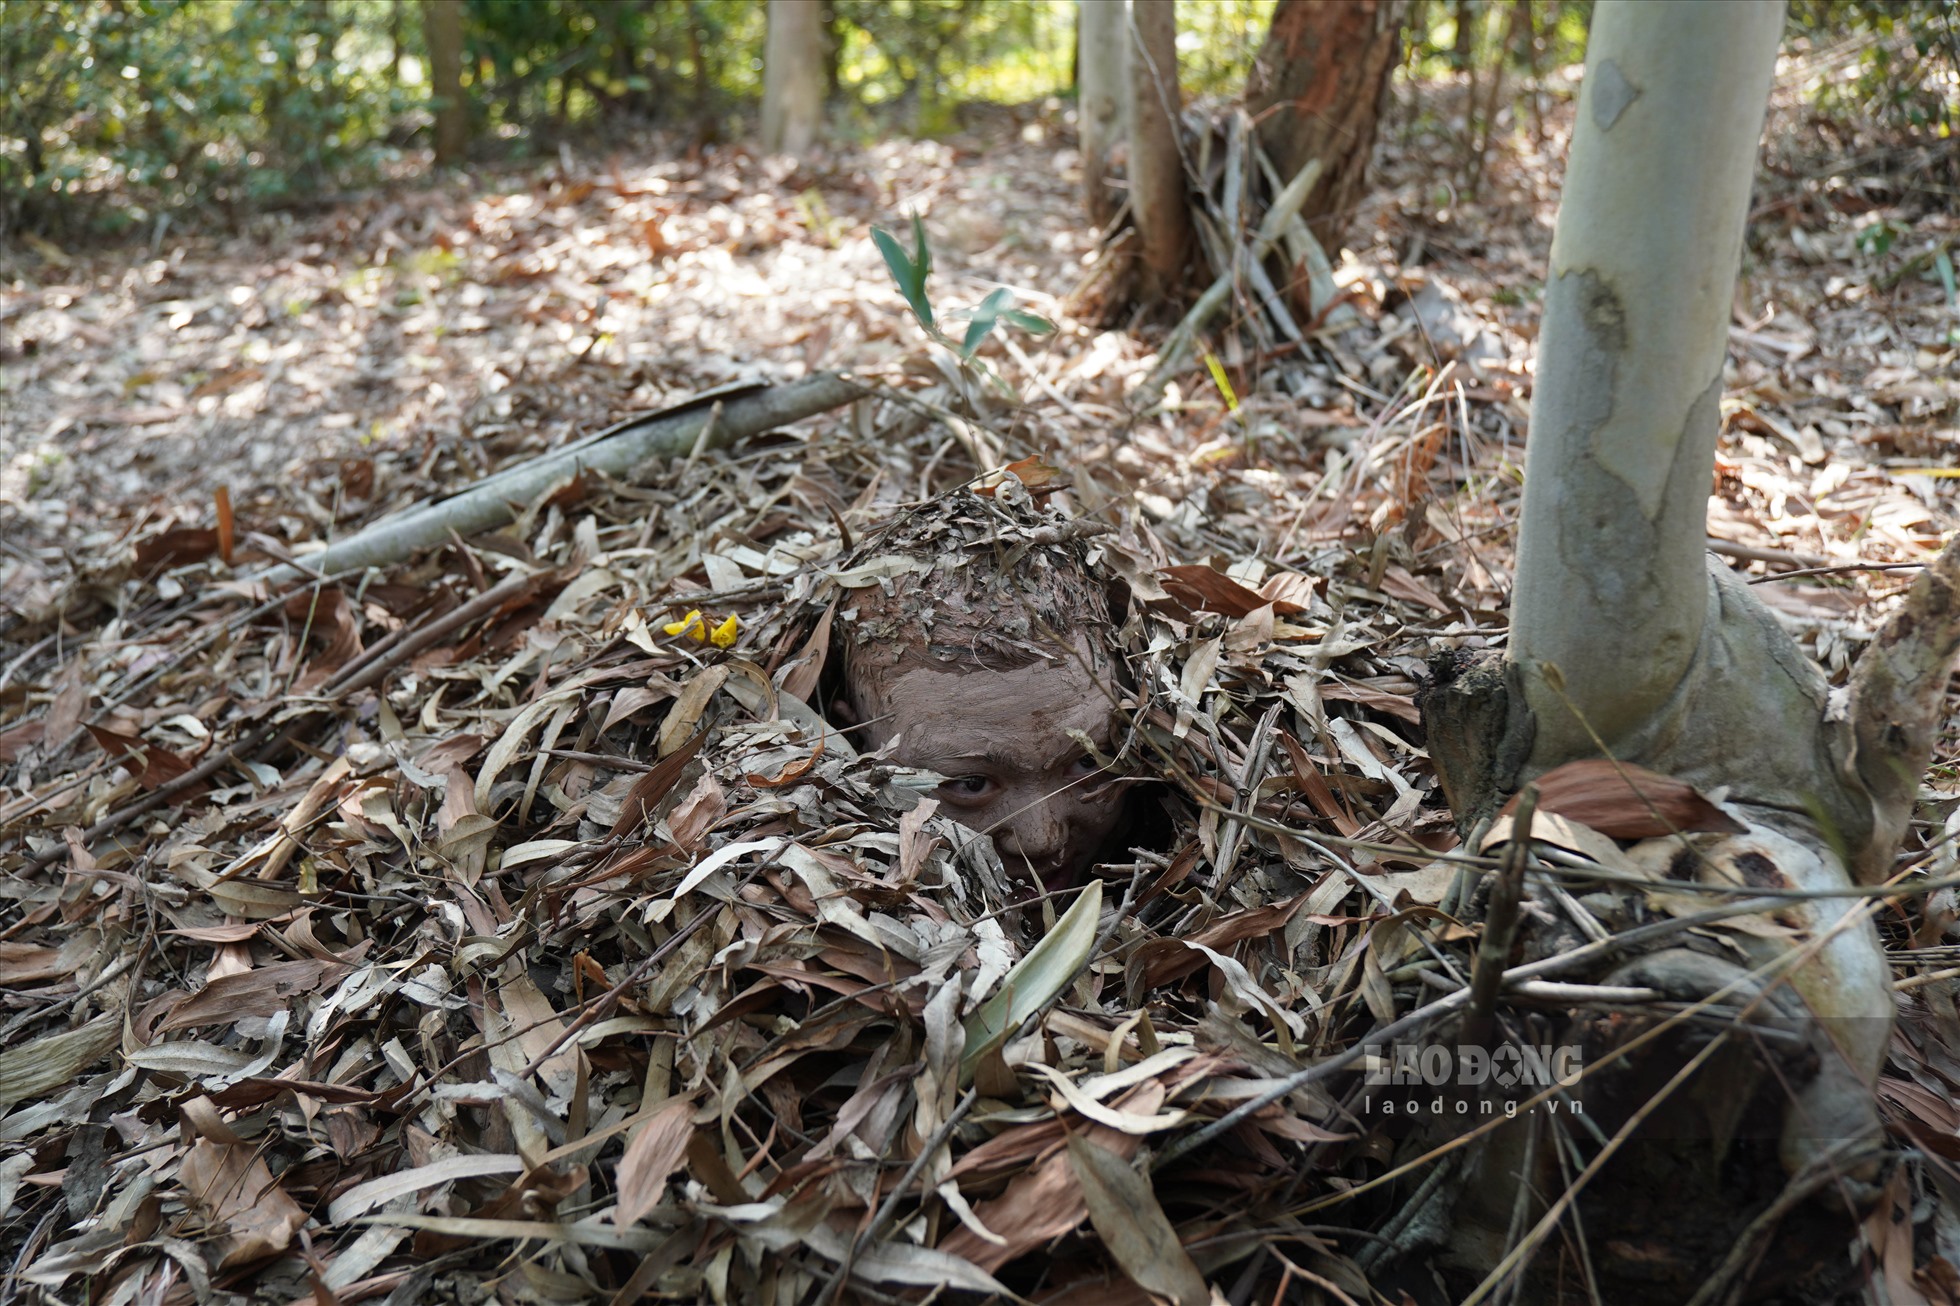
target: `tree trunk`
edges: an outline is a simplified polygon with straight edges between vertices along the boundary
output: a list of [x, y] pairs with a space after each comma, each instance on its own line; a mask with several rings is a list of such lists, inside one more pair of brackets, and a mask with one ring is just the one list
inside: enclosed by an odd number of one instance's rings
[[1126, 112], [1130, 145], [1129, 171], [1133, 217], [1139, 233], [1142, 281], [1141, 297], [1146, 304], [1170, 297], [1181, 281], [1191, 237], [1184, 173], [1177, 135], [1182, 104], [1177, 72], [1175, 0], [1130, 0], [1127, 43], [1130, 68]]
[[470, 135], [469, 107], [461, 85], [462, 45], [462, 0], [422, 0], [424, 35], [430, 58], [431, 85], [435, 100], [435, 160], [440, 167], [460, 164], [466, 158]]
[[1320, 245], [1335, 254], [1357, 203], [1365, 193], [1366, 175], [1391, 73], [1399, 61], [1408, 0], [1278, 0], [1266, 40], [1249, 79], [1247, 101], [1259, 123], [1260, 140], [1283, 177], [1292, 177], [1310, 160], [1320, 158], [1326, 172], [1302, 212]]
[[1451, 58], [1452, 65], [1459, 70], [1469, 67], [1474, 59], [1475, 35], [1475, 0], [1455, 0], [1453, 11], [1455, 29], [1453, 35]]
[[765, 152], [803, 154], [814, 145], [821, 122], [824, 87], [824, 55], [820, 0], [769, 0], [764, 61], [764, 91], [761, 122], [761, 146]]
[[[1817, 1219], [1844, 1220], [1876, 1195], [1880, 1131], [1873, 1091], [1891, 1034], [1893, 997], [1870, 900], [1852, 897], [1851, 882], [1887, 880], [1927, 760], [1960, 628], [1960, 542], [1943, 553], [1857, 665], [1848, 702], [1834, 705], [1825, 679], [1744, 584], [1703, 550], [1728, 326], [1757, 149], [1783, 18], [1782, 0], [1677, 7], [1599, 0], [1550, 262], [1533, 401], [1509, 653], [1504, 661], [1455, 656], [1424, 695], [1430, 745], [1461, 829], [1487, 819], [1508, 792], [1563, 765], [1602, 757], [1724, 794], [1730, 831], [1647, 838], [1618, 853], [1651, 889], [1626, 892], [1626, 920], [1664, 904], [1669, 880], [1787, 893], [1715, 946], [1684, 934], [1630, 953], [1599, 981], [1656, 991], [1675, 1003], [1721, 1003], [1729, 1020], [1777, 1023], [1795, 1061], [1744, 1033], [1725, 1044], [1719, 1073], [1701, 1064], [1708, 1038], [1630, 1011], [1611, 1018], [1618, 1045], [1650, 1021], [1653, 1046], [1579, 1092], [1597, 1127], [1636, 1139], [1599, 1177], [1583, 1217], [1607, 1300], [1656, 1300], [1693, 1291], [1720, 1263], [1731, 1276], [1818, 1252]], [[1521, 1131], [1498, 1131], [1447, 1202], [1462, 1225], [1449, 1236], [1459, 1264], [1487, 1274], [1484, 1291], [1511, 1272], [1492, 1257], [1505, 1246]], [[1780, 1193], [1792, 1194], [1785, 1252], [1730, 1257], [1748, 1217]], [[1668, 1262], [1620, 1260], [1620, 1246], [1671, 1248]], [[1524, 1240], [1535, 1245], [1557, 1226], [1552, 1208]], [[1541, 1154], [1533, 1185], [1564, 1186]], [[1799, 1198], [1828, 1181], [1828, 1197], [1799, 1211]], [[1628, 1202], [1628, 1195], [1660, 1192], [1664, 1202]]]
[[1123, 88], [1127, 71], [1123, 5], [1109, 0], [1078, 0], [1078, 40], [1076, 58], [1078, 98], [1078, 123], [1085, 207], [1091, 221], [1101, 228], [1114, 216], [1117, 200], [1108, 183], [1110, 156], [1120, 139], [1122, 128]]
[[[1733, 289], [1781, 17], [1781, 3], [1689, 6], [1656, 23], [1608, 5], [1598, 11], [1547, 279], [1512, 618], [1512, 656], [1527, 669], [1528, 698], [1539, 724], [1537, 755], [1549, 762], [1596, 754], [1595, 737], [1616, 753], [1675, 695], [1699, 650], [1709, 608], [1704, 527]], [[1566, 689], [1555, 693], [1533, 669], [1546, 662], [1565, 672]]]

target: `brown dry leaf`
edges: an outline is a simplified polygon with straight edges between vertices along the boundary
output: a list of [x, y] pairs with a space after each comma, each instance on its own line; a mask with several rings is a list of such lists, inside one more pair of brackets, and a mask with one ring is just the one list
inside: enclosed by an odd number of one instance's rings
[[212, 376], [190, 391], [190, 398], [194, 400], [224, 393], [241, 385], [257, 379], [264, 375], [263, 369], [255, 365], [248, 364], [232, 368]]
[[[1027, 490], [1038, 494], [1054, 492], [1069, 487], [1068, 473], [1035, 455], [1007, 464], [1003, 472], [1015, 476]], [[980, 497], [993, 497], [1005, 481], [1005, 476], [1000, 476], [975, 487], [973, 492]]]
[[214, 493], [219, 558], [229, 567], [233, 561], [235, 537], [235, 522], [228, 487], [220, 483]]
[[1275, 604], [1275, 610], [1281, 612], [1305, 612], [1311, 605], [1314, 587], [1313, 579], [1298, 572], [1282, 571], [1269, 576], [1259, 588], [1258, 593]]
[[201, 1216], [206, 1232], [217, 1234], [218, 1266], [226, 1268], [249, 1264], [285, 1251], [307, 1218], [304, 1211], [279, 1185], [252, 1143], [217, 1143], [200, 1137], [181, 1161], [177, 1177], [189, 1205]]
[[1941, 1256], [1934, 1255], [1925, 1263], [1915, 1268], [1913, 1284], [1933, 1306], [1960, 1306], [1960, 1271]]
[[781, 682], [782, 694], [807, 704], [818, 686], [827, 660], [831, 641], [831, 633], [838, 604], [835, 600], [828, 605], [808, 639], [790, 661], [790, 669]]
[[658, 755], [663, 758], [675, 752], [695, 730], [696, 726], [714, 695], [727, 680], [731, 670], [726, 663], [706, 667], [686, 682], [678, 699], [663, 721], [658, 740]]
[[0, 940], [0, 984], [15, 985], [65, 976], [73, 972], [73, 965], [63, 965], [61, 949]]
[[632, 685], [624, 688], [614, 695], [601, 728], [601, 733], [610, 730], [619, 723], [630, 719], [636, 713], [649, 705], [675, 697], [675, 691], [671, 685]]
[[1319, 686], [1320, 697], [1327, 700], [1354, 702], [1415, 725], [1421, 725], [1421, 714], [1412, 697], [1413, 685], [1410, 694], [1401, 694], [1366, 685], [1330, 681]]
[[85, 727], [101, 748], [117, 761], [134, 769], [137, 783], [145, 789], [155, 789], [193, 770], [193, 763], [168, 750], [139, 738], [91, 724]]
[[17, 1103], [42, 1097], [61, 1087], [76, 1083], [79, 1074], [116, 1046], [121, 1036], [122, 1018], [120, 1013], [99, 1016], [82, 1027], [24, 1042], [0, 1053], [0, 1111], [8, 1110]]
[[[992, 1244], [964, 1226], [954, 1229], [939, 1247], [992, 1273], [1010, 1261], [1072, 1230], [1088, 1216], [1081, 1185], [1065, 1147], [1056, 1147], [1044, 1160], [1013, 1178], [999, 1197], [976, 1204], [973, 1211], [981, 1224], [1004, 1241]], [[1082, 1133], [1087, 1140], [1125, 1161], [1135, 1155], [1142, 1139], [1100, 1126], [1092, 1126]], [[1161, 1084], [1150, 1082], [1141, 1086], [1125, 1104], [1125, 1109], [1144, 1115], [1155, 1114], [1166, 1096]]]
[[1176, 601], [1195, 611], [1209, 611], [1236, 618], [1245, 616], [1270, 603], [1276, 613], [1288, 615], [1305, 611], [1303, 604], [1268, 596], [1250, 589], [1213, 568], [1200, 564], [1163, 567], [1157, 574], [1164, 589]]
[[775, 788], [796, 783], [811, 771], [823, 756], [828, 736], [820, 736], [809, 755], [803, 760], [791, 763], [778, 775], [773, 778], [751, 773], [744, 776], [749, 783], [759, 788]]
[[1456, 607], [1448, 603], [1415, 578], [1403, 567], [1396, 565], [1384, 569], [1382, 588], [1393, 596], [1421, 604], [1442, 615], [1449, 615], [1457, 611]]
[[218, 553], [220, 546], [219, 532], [209, 528], [175, 527], [138, 542], [135, 551], [135, 566], [139, 573], [147, 575], [202, 561]]
[[1912, 1204], [1903, 1171], [1895, 1170], [1882, 1195], [1865, 1218], [1864, 1230], [1867, 1243], [1879, 1260], [1888, 1301], [1899, 1306], [1930, 1306], [1914, 1284], [1914, 1269]]
[[1318, 767], [1314, 764], [1298, 741], [1289, 732], [1279, 731], [1278, 737], [1292, 765], [1294, 781], [1318, 814], [1333, 823], [1338, 833], [1345, 837], [1353, 837], [1363, 828], [1362, 823], [1353, 816], [1346, 804], [1337, 798]]
[[710, 833], [728, 813], [727, 793], [711, 772], [704, 772], [694, 788], [677, 805], [668, 819], [668, 826], [679, 849], [690, 853], [700, 851]]
[[1172, 982], [1196, 971], [1208, 962], [1205, 954], [1195, 950], [1198, 945], [1224, 953], [1244, 940], [1263, 937], [1283, 928], [1304, 905], [1309, 895], [1303, 893], [1287, 900], [1226, 915], [1187, 939], [1165, 938], [1151, 939], [1140, 945], [1132, 955], [1131, 966], [1141, 968], [1143, 984], [1152, 988]]
[[46, 947], [0, 939], [0, 984], [12, 987], [53, 979], [64, 979], [76, 974], [86, 962], [98, 955], [102, 948], [102, 939], [95, 930], [77, 930], [57, 948]]
[[1880, 1103], [1886, 1105], [1896, 1127], [1903, 1128], [1915, 1142], [1950, 1161], [1960, 1161], [1960, 1105], [1911, 1080], [1888, 1074], [1879, 1079], [1876, 1089]]
[[662, 1105], [629, 1139], [618, 1165], [616, 1182], [617, 1206], [613, 1222], [622, 1225], [636, 1224], [659, 1203], [669, 1178], [686, 1157], [688, 1143], [694, 1132], [692, 1099], [675, 1098]]
[[55, 682], [53, 695], [45, 722], [45, 738], [52, 744], [60, 744], [79, 727], [90, 697], [84, 658], [76, 657], [67, 661]]
[[[1742, 833], [1746, 828], [1685, 782], [1633, 765], [1604, 759], [1581, 759], [1553, 769], [1535, 781], [1539, 792], [1538, 811], [1567, 818], [1616, 839], [1641, 839], [1688, 832]], [[1500, 814], [1511, 814], [1519, 800], [1514, 796]]]
[[614, 837], [625, 836], [645, 823], [678, 782], [684, 770], [699, 751], [706, 738], [706, 732], [700, 732], [645, 773], [634, 783], [621, 807], [620, 814], [609, 833]]
[[0, 763], [10, 763], [18, 761], [28, 747], [42, 740], [46, 732], [46, 722], [42, 720], [31, 720], [0, 732]]
[[309, 661], [307, 674], [298, 684], [305, 685], [317, 684], [362, 651], [357, 619], [344, 593], [338, 586], [319, 590], [302, 590], [291, 596], [283, 606], [287, 619], [306, 631], [322, 647]]
[[344, 756], [335, 759], [309, 787], [299, 802], [281, 822], [279, 837], [269, 850], [256, 878], [269, 881], [279, 879], [293, 856], [301, 850], [300, 839], [321, 811], [339, 804], [346, 795], [346, 782], [352, 771], [351, 763]]
[[317, 959], [306, 959], [272, 964], [216, 978], [173, 1010], [157, 1027], [158, 1035], [203, 1025], [229, 1024], [246, 1017], [265, 1017], [291, 1008], [300, 997], [316, 991], [324, 983], [346, 973], [348, 966]]

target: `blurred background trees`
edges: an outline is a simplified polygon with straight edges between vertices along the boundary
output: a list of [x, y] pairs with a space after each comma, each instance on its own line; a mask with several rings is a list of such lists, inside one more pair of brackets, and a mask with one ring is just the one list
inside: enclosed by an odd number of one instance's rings
[[[188, 207], [235, 215], [411, 174], [430, 162], [493, 161], [581, 139], [613, 147], [696, 149], [751, 138], [765, 97], [766, 0], [336, 0], [10, 0], [0, 6], [0, 234], [19, 229], [53, 239], [146, 232]], [[821, 60], [824, 136], [835, 143], [955, 132], [968, 105], [1069, 100], [1078, 84], [1077, 5], [1071, 0], [798, 0], [812, 10], [817, 34], [798, 43]], [[1545, 74], [1575, 62], [1583, 46], [1588, 0], [1382, 0], [1373, 30], [1398, 27], [1403, 38], [1383, 63], [1416, 80], [1457, 82], [1461, 108], [1446, 125], [1459, 144], [1452, 183], [1474, 191], [1497, 124], [1541, 132]], [[1954, 0], [1796, 0], [1790, 29], [1819, 61], [1814, 93], [1821, 113], [1875, 110], [1934, 141], [1950, 141], [1960, 118], [1954, 74], [1960, 55]], [[1176, 82], [1186, 103], [1244, 96], [1260, 49], [1274, 42], [1251, 93], [1254, 110], [1299, 97], [1300, 28], [1332, 4], [1192, 0], [1175, 8]], [[1264, 134], [1307, 131], [1297, 114], [1265, 115]], [[677, 133], [658, 146], [641, 134], [649, 127]], [[1344, 83], [1325, 92], [1351, 106], [1355, 93]]]

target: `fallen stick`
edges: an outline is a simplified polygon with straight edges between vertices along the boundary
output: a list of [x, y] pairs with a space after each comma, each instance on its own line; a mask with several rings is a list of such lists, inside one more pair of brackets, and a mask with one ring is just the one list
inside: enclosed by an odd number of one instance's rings
[[772, 428], [836, 408], [867, 393], [863, 385], [835, 373], [824, 373], [781, 386], [750, 386], [707, 394], [660, 412], [630, 418], [586, 438], [493, 475], [448, 498], [403, 510], [321, 550], [248, 576], [270, 588], [315, 574], [394, 565], [424, 548], [506, 525], [544, 492], [587, 470], [613, 477], [629, 476], [648, 461], [704, 450], [724, 447]]
[[[1178, 369], [1199, 332], [1227, 299], [1234, 283], [1229, 263], [1164, 341], [1157, 365], [1130, 398], [1129, 406], [1132, 412], [1144, 412], [1161, 400], [1165, 387]], [[1263, 260], [1283, 234], [1290, 219], [1295, 217], [1324, 170], [1318, 158], [1310, 160], [1277, 196], [1262, 219], [1251, 248], [1248, 263], [1256, 264]]]

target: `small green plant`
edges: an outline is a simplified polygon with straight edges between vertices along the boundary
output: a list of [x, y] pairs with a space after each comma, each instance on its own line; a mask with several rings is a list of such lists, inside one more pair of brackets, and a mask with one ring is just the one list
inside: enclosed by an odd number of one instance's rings
[[1860, 228], [1855, 235], [1855, 243], [1860, 253], [1868, 257], [1882, 257], [1889, 252], [1900, 230], [1895, 224], [1884, 220], [1876, 220]]
[[920, 216], [912, 214], [914, 249], [909, 255], [897, 239], [881, 229], [873, 228], [872, 238], [882, 255], [900, 293], [930, 338], [955, 352], [963, 364], [974, 362], [974, 354], [999, 324], [1005, 322], [1035, 335], [1045, 335], [1055, 330], [1054, 324], [1041, 316], [1013, 307], [1014, 293], [1003, 286], [992, 291], [971, 314], [963, 338], [956, 342], [939, 328], [927, 290], [927, 280], [931, 271], [931, 255]]

